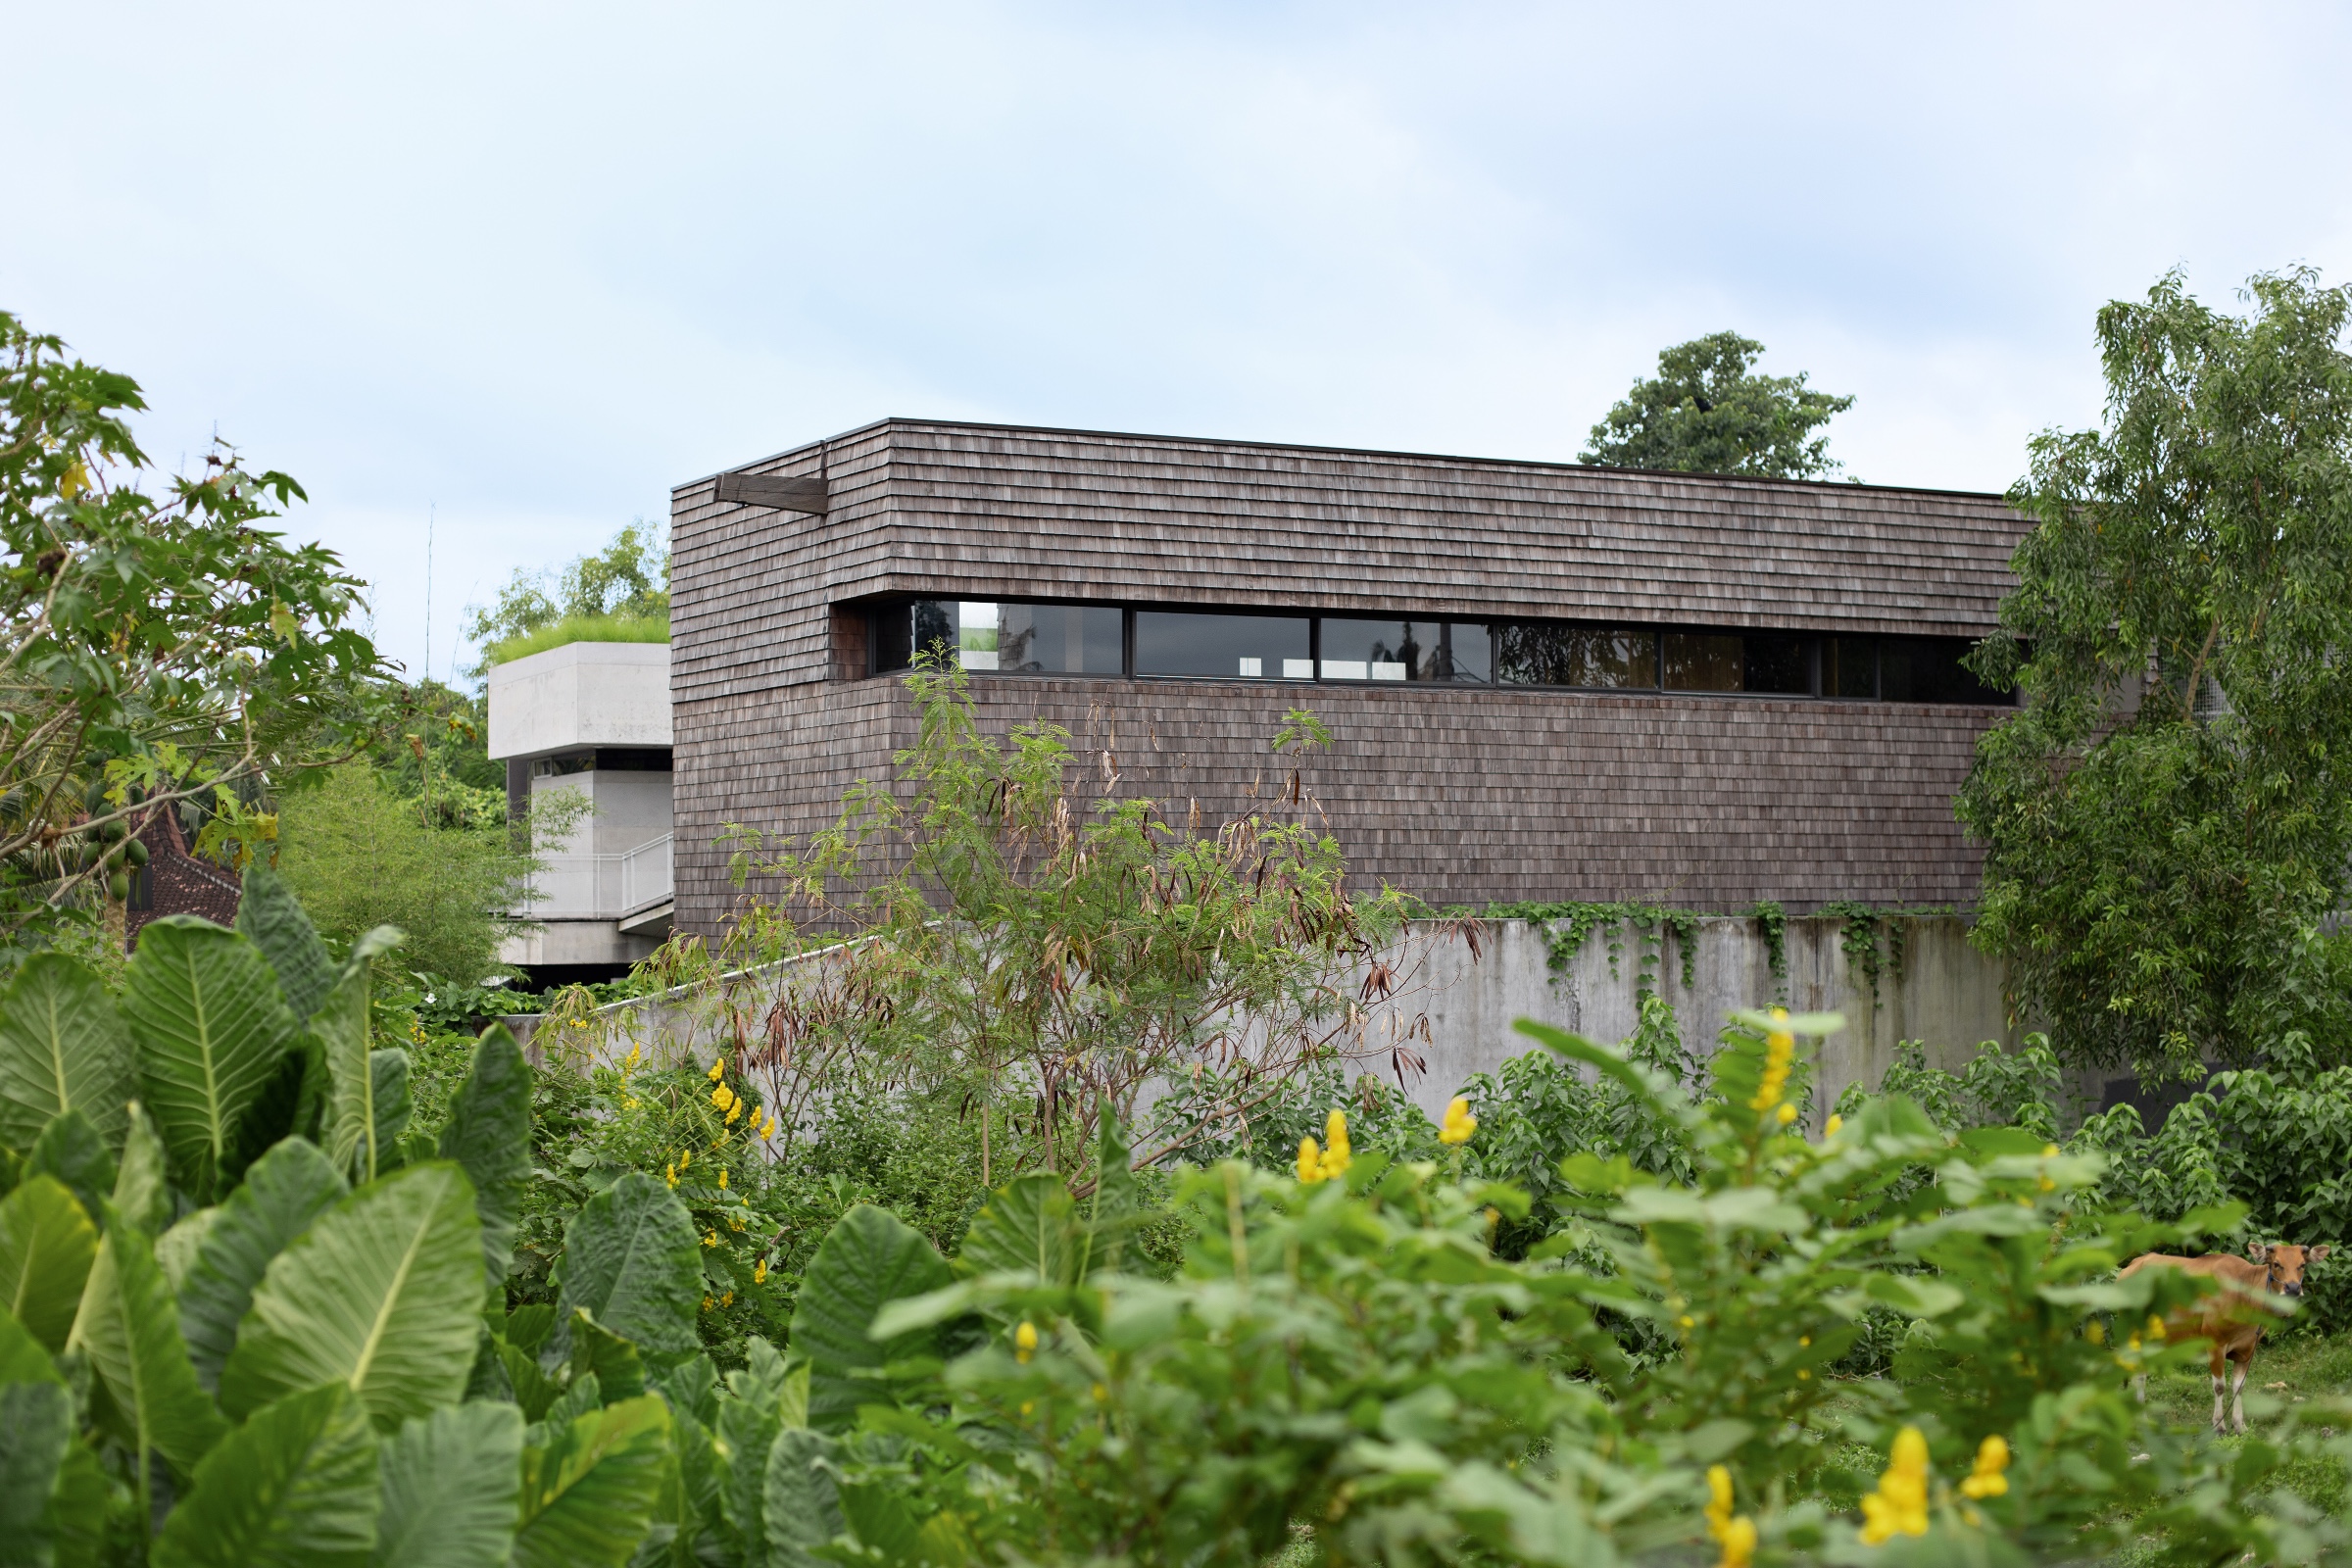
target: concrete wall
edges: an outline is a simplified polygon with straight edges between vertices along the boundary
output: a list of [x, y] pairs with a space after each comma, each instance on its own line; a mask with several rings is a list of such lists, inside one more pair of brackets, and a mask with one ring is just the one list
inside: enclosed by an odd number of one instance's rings
[[[1749, 917], [1714, 916], [1697, 920], [1690, 987], [1683, 986], [1680, 949], [1671, 932], [1660, 932], [1649, 969], [1658, 994], [1675, 1006], [1686, 1046], [1703, 1061], [1731, 1011], [1783, 1003], [1796, 1012], [1842, 1012], [1848, 1027], [1822, 1045], [1810, 1127], [1817, 1127], [1848, 1082], [1875, 1088], [1902, 1040], [1923, 1041], [1930, 1064], [1957, 1069], [1988, 1039], [2014, 1047], [2021, 1032], [2008, 1016], [2001, 964], [1968, 945], [1964, 921], [1950, 916], [1901, 919], [1906, 956], [1899, 976], [1884, 966], [1876, 998], [1843, 954], [1841, 918], [1792, 918], [1786, 925], [1787, 979], [1776, 981], [1761, 927]], [[1609, 931], [1592, 932], [1561, 973], [1550, 969], [1545, 930], [1534, 921], [1482, 921], [1478, 956], [1464, 941], [1441, 938], [1428, 952], [1427, 981], [1389, 1009], [1377, 1009], [1365, 1038], [1379, 1042], [1425, 1013], [1430, 1037], [1415, 1045], [1428, 1068], [1408, 1089], [1434, 1119], [1468, 1077], [1539, 1047], [1512, 1026], [1525, 1016], [1605, 1043], [1621, 1041], [1637, 1027], [1643, 961], [1639, 932], [1620, 926], [1614, 961]], [[588, 1032], [602, 1055], [615, 1057], [639, 1044], [657, 1060], [706, 1059], [749, 1018], [754, 1035], [767, 989], [758, 974], [726, 981], [727, 1002], [676, 993], [600, 1009], [609, 1027]], [[515, 1021], [527, 1047], [528, 1024]]]
[[591, 769], [576, 773], [534, 777], [531, 783], [534, 798], [564, 790], [584, 797], [592, 807], [564, 844], [552, 853], [569, 856], [623, 855], [671, 832], [672, 774], [663, 770]]
[[581, 642], [569, 644], [491, 667], [488, 678], [488, 755], [493, 759], [525, 758], [589, 747], [669, 747], [672, 743], [669, 684], [670, 648], [665, 644]]
[[[1821, 1046], [1815, 1124], [1848, 1082], [1876, 1086], [1902, 1040], [1923, 1040], [1931, 1064], [1957, 1068], [1987, 1039], [2013, 1046], [2021, 1033], [2009, 1016], [2001, 964], [1968, 945], [1965, 922], [1952, 916], [1902, 919], [1906, 959], [1899, 977], [1884, 964], [1875, 1004], [1865, 978], [1850, 968], [1841, 942], [1844, 921], [1834, 917], [1792, 918], [1786, 923], [1787, 980], [1775, 981], [1762, 929], [1749, 917], [1714, 916], [1697, 920], [1690, 987], [1683, 986], [1681, 950], [1671, 931], [1659, 932], [1649, 969], [1658, 995], [1675, 1006], [1687, 1048], [1703, 1060], [1731, 1011], [1783, 1003], [1795, 1011], [1838, 1011], [1848, 1026]], [[1443, 943], [1432, 955], [1432, 988], [1404, 1004], [1429, 1016], [1428, 1071], [1411, 1090], [1434, 1117], [1463, 1081], [1534, 1047], [1512, 1024], [1524, 1016], [1606, 1043], [1618, 1042], [1636, 1029], [1643, 962], [1640, 932], [1619, 926], [1613, 961], [1610, 931], [1592, 932], [1561, 973], [1551, 971], [1544, 928], [1529, 921], [1491, 921], [1481, 927], [1482, 956], [1474, 960], [1465, 943]]]

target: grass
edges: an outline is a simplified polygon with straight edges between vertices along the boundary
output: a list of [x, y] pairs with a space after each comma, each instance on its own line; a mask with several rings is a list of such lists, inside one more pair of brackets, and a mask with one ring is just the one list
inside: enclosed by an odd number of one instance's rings
[[490, 644], [483, 652], [487, 664], [501, 664], [574, 642], [668, 643], [671, 639], [667, 616], [569, 615], [548, 626]]

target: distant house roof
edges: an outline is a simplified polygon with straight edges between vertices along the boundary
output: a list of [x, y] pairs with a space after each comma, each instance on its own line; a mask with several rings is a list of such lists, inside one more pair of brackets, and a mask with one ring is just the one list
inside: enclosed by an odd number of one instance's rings
[[136, 835], [150, 851], [149, 864], [135, 877], [125, 923], [128, 946], [135, 948], [138, 934], [145, 924], [164, 915], [194, 914], [223, 926], [234, 925], [241, 896], [241, 881], [233, 874], [193, 857], [175, 811], [168, 808], [154, 814]]

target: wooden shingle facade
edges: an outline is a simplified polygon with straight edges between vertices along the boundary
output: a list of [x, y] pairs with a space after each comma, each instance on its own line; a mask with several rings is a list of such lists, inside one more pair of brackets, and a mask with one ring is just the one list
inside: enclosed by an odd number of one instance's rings
[[[913, 729], [900, 679], [877, 672], [875, 609], [908, 601], [1059, 601], [1152, 609], [1600, 623], [1838, 639], [1976, 638], [1990, 630], [2024, 522], [1994, 496], [1610, 470], [1567, 466], [893, 419], [674, 490], [671, 652], [679, 929], [713, 931], [733, 897], [714, 839], [727, 822], [800, 835], [830, 821], [849, 783], [883, 776]], [[1798, 912], [1832, 900], [1969, 905], [1978, 864], [1949, 811], [1978, 736], [2002, 713], [1991, 701], [1840, 701], [1806, 695], [1255, 679], [1172, 679], [1091, 674], [975, 674], [983, 722], [1057, 721], [1129, 792], [1237, 814], [1277, 772], [1267, 742], [1290, 707], [1310, 707], [1337, 736], [1308, 775], [1355, 870], [1441, 903], [1631, 898], [1723, 909], [1774, 898]], [[739, 474], [819, 482], [761, 495], [821, 495], [821, 514], [719, 499]]]

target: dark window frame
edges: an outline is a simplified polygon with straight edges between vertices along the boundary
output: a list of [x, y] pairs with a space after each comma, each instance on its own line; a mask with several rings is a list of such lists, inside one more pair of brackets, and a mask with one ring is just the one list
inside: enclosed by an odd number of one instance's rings
[[[1885, 695], [1885, 645], [1890, 641], [1922, 645], [1964, 644], [1955, 662], [1980, 639], [1902, 633], [1566, 617], [1411, 612], [1409, 618], [1430, 620], [1441, 628], [1441, 649], [1450, 670], [1452, 628], [1463, 623], [1486, 626], [1492, 649], [1496, 629], [1509, 624], [1646, 633], [1650, 640], [1651, 684], [1628, 687], [1503, 681], [1496, 677], [1493, 653], [1487, 678], [1403, 681], [1329, 677], [1322, 673], [1323, 619], [1378, 619], [1359, 611], [1123, 599], [1077, 599], [1031, 595], [999, 595], [983, 600], [902, 594], [835, 606], [863, 615], [867, 630], [866, 679], [901, 674], [909, 666], [886, 647], [891, 616], [899, 616], [909, 641], [913, 631], [912, 606], [920, 602], [984, 603], [1115, 609], [1121, 613], [1121, 671], [971, 671], [977, 677], [1002, 679], [1308, 685], [1410, 691], [1450, 690], [1555, 693], [1594, 696], [1674, 697], [1794, 702], [1896, 702], [1925, 707], [2015, 708], [2018, 696], [1990, 691], [1959, 698], [1889, 698]], [[1296, 617], [1307, 620], [1310, 676], [1138, 674], [1136, 633], [1138, 612]], [[1675, 634], [1717, 637], [1756, 635], [1802, 638], [1807, 690], [1786, 692], [1683, 688], [1666, 685], [1665, 638]], [[1832, 637], [1871, 646], [1871, 696], [1849, 696], [1826, 692], [1825, 647]]]

